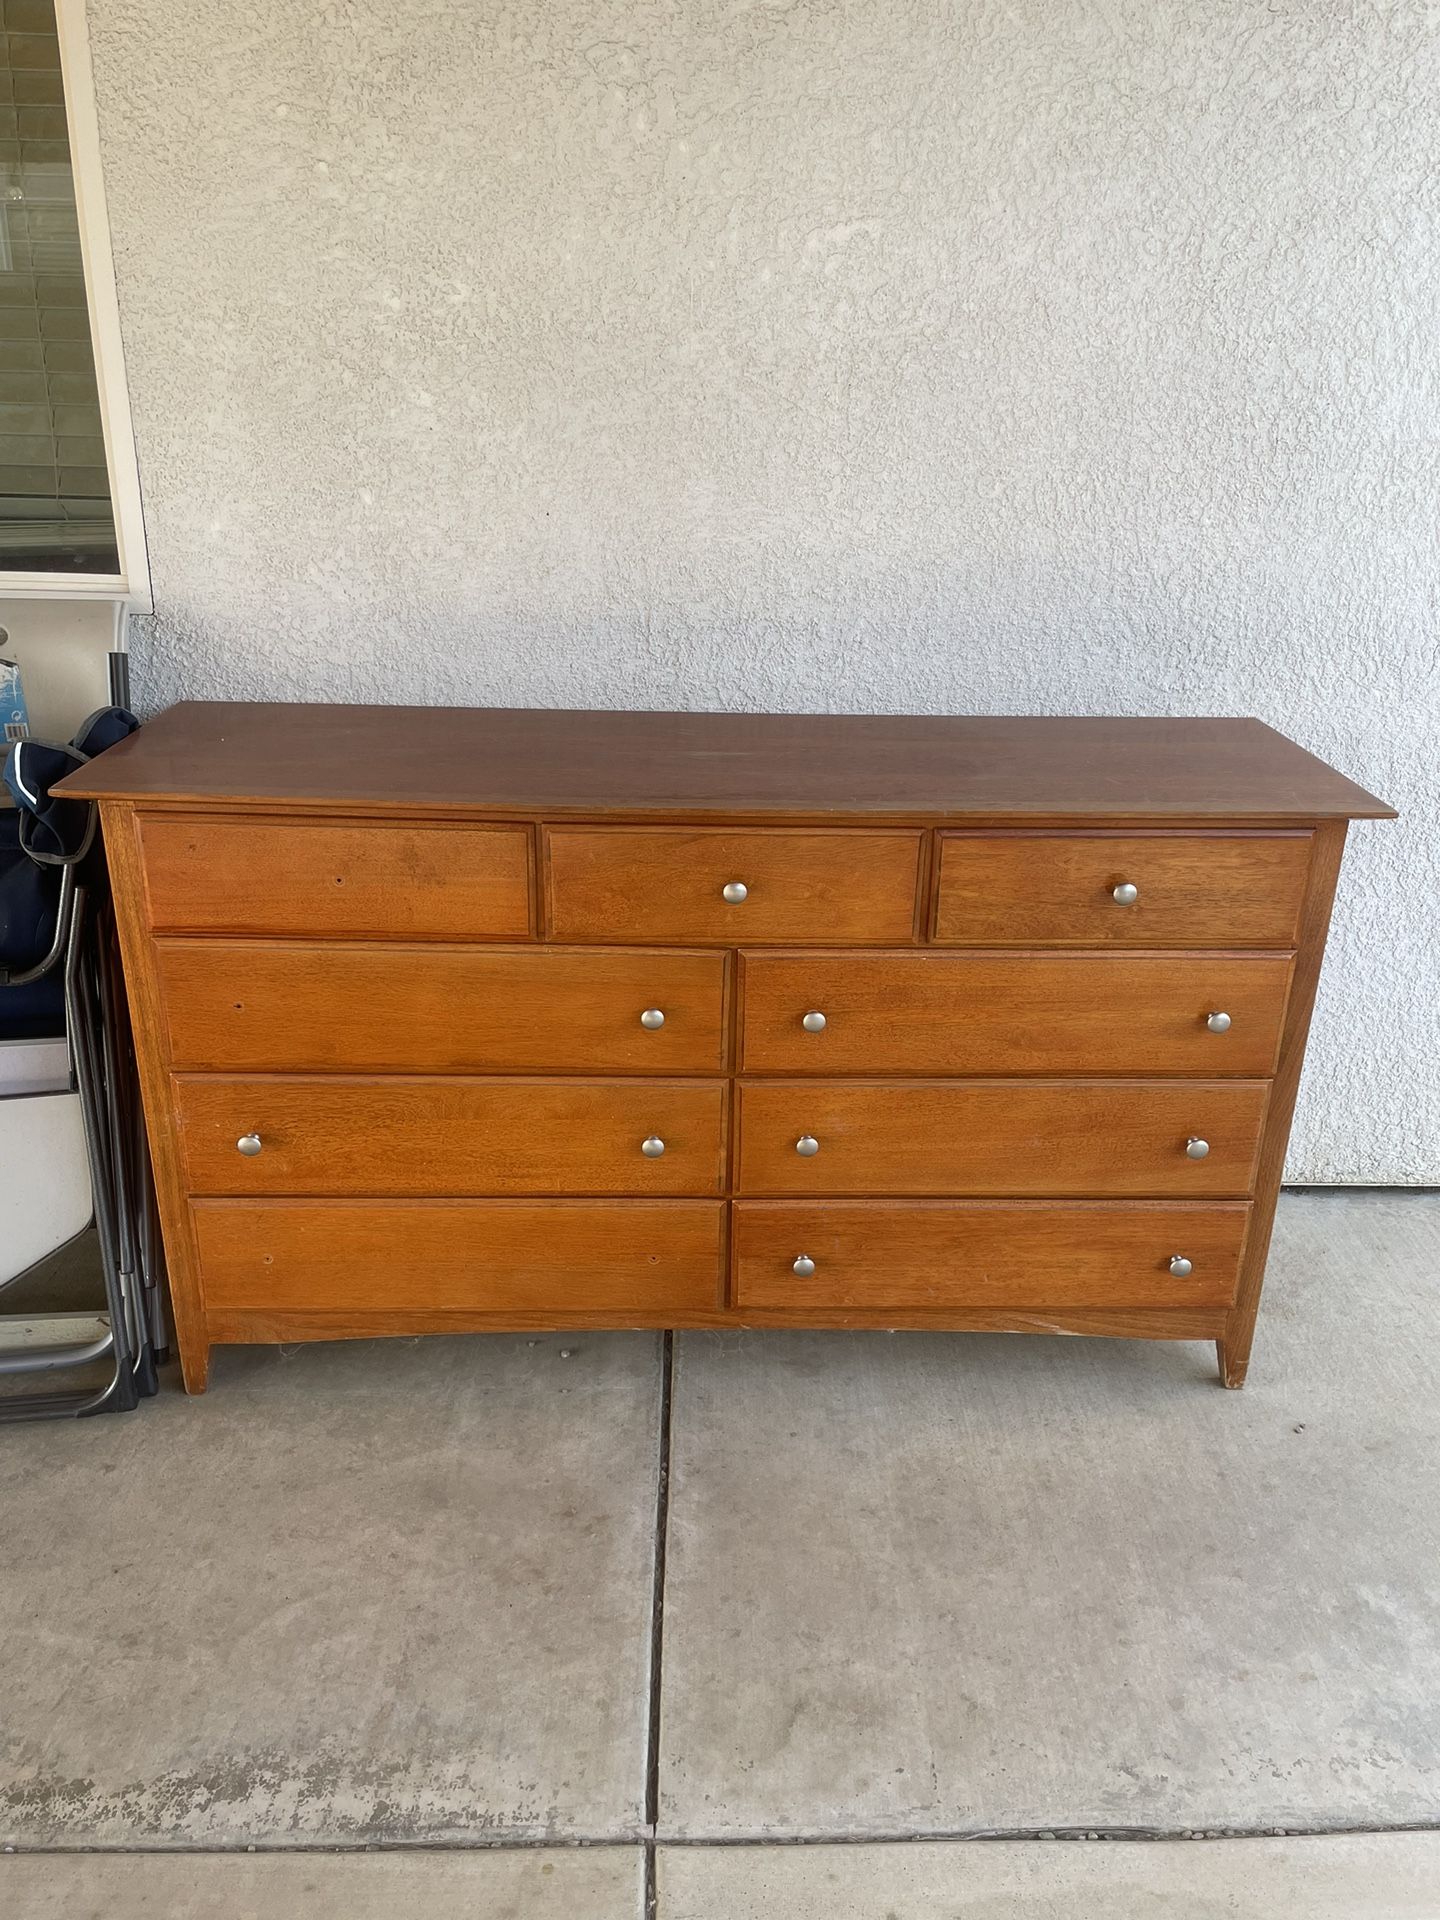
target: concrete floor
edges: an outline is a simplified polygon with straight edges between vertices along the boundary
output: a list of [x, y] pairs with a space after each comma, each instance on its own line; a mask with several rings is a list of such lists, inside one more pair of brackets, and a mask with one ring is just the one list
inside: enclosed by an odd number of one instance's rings
[[[790, 1846], [659, 1846], [655, 1889], [658, 1920], [1433, 1920], [1440, 1911], [1440, 1833], [1131, 1844], [1022, 1841]], [[0, 1904], [12, 1920], [646, 1920], [645, 1862], [640, 1848], [615, 1847], [344, 1854], [35, 1854], [0, 1857]]]
[[0, 1910], [11, 1920], [643, 1920], [645, 1860], [639, 1847], [384, 1853], [16, 1855], [0, 1858]]
[[993, 1842], [660, 1849], [660, 1910], [666, 1920], [1223, 1920], [1433, 1920], [1440, 1911], [1440, 1833], [1129, 1844]]
[[204, 1401], [169, 1392], [134, 1416], [0, 1431], [5, 1629], [0, 1638], [0, 1840], [0, 1911], [13, 1916], [432, 1914], [638, 1916], [653, 1872], [662, 1920], [1107, 1915], [1440, 1916], [1435, 1834], [1263, 1841], [969, 1839], [976, 1834], [1156, 1834], [1440, 1826], [1440, 1505], [1434, 1499], [1440, 1353], [1434, 1338], [1440, 1195], [1287, 1196], [1249, 1387], [1221, 1393], [1207, 1348], [1037, 1339], [901, 1335], [685, 1335], [674, 1340], [664, 1602], [653, 1674], [664, 1342], [634, 1333], [220, 1351]]

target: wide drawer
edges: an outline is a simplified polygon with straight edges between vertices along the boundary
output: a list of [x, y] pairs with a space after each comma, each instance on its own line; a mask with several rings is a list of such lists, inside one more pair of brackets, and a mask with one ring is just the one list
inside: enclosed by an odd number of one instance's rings
[[529, 832], [522, 827], [382, 824], [336, 824], [141, 815], [139, 825], [149, 919], [157, 930], [271, 934], [523, 939], [531, 930]]
[[[913, 951], [869, 954], [747, 954], [743, 956], [743, 1064], [746, 1071], [833, 1075], [857, 1073], [1242, 1076], [1261, 1079], [1273, 1073], [1291, 969], [1289, 956], [1024, 954]], [[806, 1014], [824, 1019], [823, 1028], [806, 1030]]]
[[1168, 948], [1286, 948], [1295, 944], [1311, 842], [1309, 833], [1133, 832], [1044, 833], [1019, 830], [942, 834], [934, 938], [940, 943], [961, 945]]
[[266, 1077], [255, 1079], [180, 1076], [175, 1083], [175, 1108], [189, 1191], [205, 1195], [308, 1195], [717, 1194], [723, 1189], [725, 1083], [701, 1081], [514, 1080], [403, 1076], [367, 1080], [338, 1075], [319, 1078]]
[[[155, 949], [173, 1064], [178, 1068], [448, 1072], [520, 1071], [717, 1072], [724, 1068], [726, 960], [721, 955], [522, 948], [233, 942], [161, 939]], [[642, 1014], [664, 1016], [659, 1028], [642, 1025]]]
[[737, 1309], [818, 1310], [852, 1308], [921, 1310], [1204, 1307], [1229, 1305], [1234, 1296], [1249, 1207], [1243, 1201], [1202, 1205], [1014, 1202], [809, 1203], [746, 1201], [734, 1207], [734, 1303]]
[[912, 831], [806, 831], [639, 829], [552, 829], [547, 834], [545, 864], [548, 926], [554, 938], [602, 941], [651, 941], [733, 945], [754, 941], [817, 944], [876, 944], [906, 942], [914, 937], [921, 835]]
[[1073, 1081], [843, 1082], [802, 1080], [742, 1083], [739, 1110], [739, 1190], [753, 1194], [854, 1195], [1244, 1196], [1250, 1193], [1268, 1089], [1262, 1082]]
[[534, 1315], [606, 1312], [619, 1316], [716, 1307], [719, 1289], [722, 1201], [517, 1201], [201, 1200], [192, 1205], [205, 1309], [343, 1314], [381, 1312], [389, 1315], [488, 1312]]

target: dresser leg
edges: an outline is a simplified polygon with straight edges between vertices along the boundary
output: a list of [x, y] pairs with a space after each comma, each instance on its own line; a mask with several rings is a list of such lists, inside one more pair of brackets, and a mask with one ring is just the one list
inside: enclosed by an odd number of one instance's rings
[[1228, 1343], [1224, 1340], [1217, 1340], [1216, 1346], [1221, 1382], [1225, 1388], [1238, 1390], [1244, 1386], [1249, 1360], [1249, 1341], [1244, 1342], [1243, 1351], [1239, 1342]]
[[202, 1338], [191, 1338], [180, 1343], [180, 1353], [182, 1376], [185, 1390], [188, 1395], [202, 1395], [207, 1389], [210, 1351], [210, 1343]]

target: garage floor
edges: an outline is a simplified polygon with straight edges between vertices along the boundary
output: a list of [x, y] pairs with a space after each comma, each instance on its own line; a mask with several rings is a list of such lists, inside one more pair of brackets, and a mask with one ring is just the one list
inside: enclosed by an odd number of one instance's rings
[[1222, 1393], [1208, 1348], [1023, 1338], [861, 1334], [519, 1336], [218, 1352], [204, 1400], [169, 1391], [135, 1416], [0, 1431], [0, 1839], [0, 1909], [10, 1916], [460, 1916], [633, 1920], [653, 1892], [664, 1920], [918, 1920], [932, 1915], [1049, 1920], [1078, 1913], [1370, 1920], [1440, 1914], [1440, 1351], [1434, 1338], [1440, 1195], [1363, 1193], [1286, 1196], [1249, 1387]]

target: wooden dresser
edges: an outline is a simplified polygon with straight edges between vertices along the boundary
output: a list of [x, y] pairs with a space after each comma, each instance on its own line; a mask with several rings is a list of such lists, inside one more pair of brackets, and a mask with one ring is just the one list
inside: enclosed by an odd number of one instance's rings
[[1242, 1384], [1346, 822], [1391, 809], [1256, 720], [788, 717], [183, 704], [70, 779], [68, 792], [99, 798], [118, 906], [186, 1387], [203, 1390], [212, 1344], [504, 1328], [775, 1326], [1001, 1329], [1216, 1341], [1225, 1384]]

